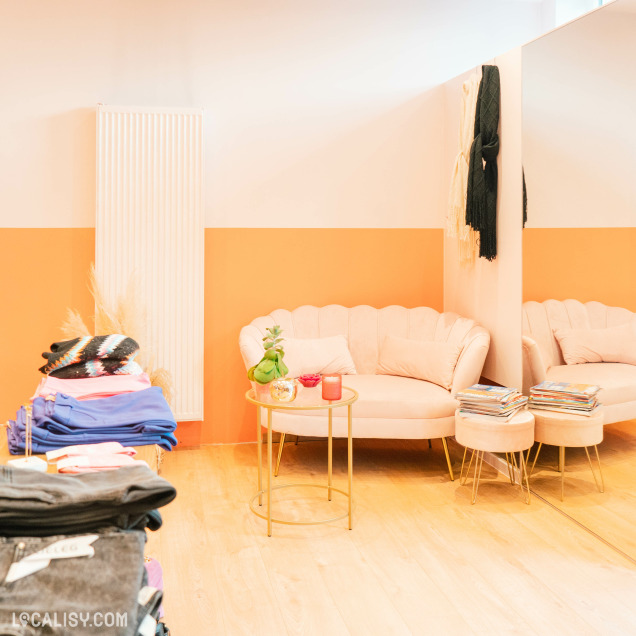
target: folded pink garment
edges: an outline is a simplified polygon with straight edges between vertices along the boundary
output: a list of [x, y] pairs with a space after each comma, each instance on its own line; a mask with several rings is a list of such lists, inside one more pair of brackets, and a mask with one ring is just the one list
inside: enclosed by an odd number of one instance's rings
[[72, 473], [95, 472], [109, 470], [113, 470], [125, 466], [143, 465], [147, 467], [149, 466], [144, 460], [136, 460], [127, 455], [115, 454], [105, 454], [101, 455], [93, 454], [95, 455], [78, 456], [68, 457], [57, 462], [57, 468], [59, 473]]
[[121, 443], [113, 441], [114, 442], [105, 442], [93, 444], [89, 444], [69, 446], [62, 448], [46, 452], [47, 461], [59, 460], [66, 457], [96, 455], [110, 455], [121, 454], [133, 457], [137, 452], [135, 448], [122, 446]]
[[48, 376], [42, 379], [32, 399], [36, 397], [46, 397], [51, 394], [62, 393], [71, 396], [78, 400], [86, 400], [97, 399], [146, 389], [151, 387], [150, 379], [146, 373], [135, 375], [105, 375], [97, 377], [72, 379], [64, 379]]

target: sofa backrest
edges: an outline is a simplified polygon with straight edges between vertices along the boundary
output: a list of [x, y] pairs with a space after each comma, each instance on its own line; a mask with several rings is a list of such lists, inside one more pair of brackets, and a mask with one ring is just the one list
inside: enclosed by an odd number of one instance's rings
[[255, 364], [262, 358], [262, 337], [268, 327], [279, 324], [284, 331], [283, 335], [292, 338], [315, 338], [341, 335], [345, 336], [358, 373], [373, 374], [376, 370], [380, 348], [387, 334], [423, 341], [441, 341], [455, 343], [465, 343], [476, 333], [487, 332], [474, 321], [452, 313], [441, 313], [427, 307], [407, 308], [399, 306], [391, 306], [379, 309], [364, 305], [348, 308], [338, 305], [319, 307], [306, 305], [293, 310], [277, 309], [267, 316], [257, 318], [241, 330], [240, 341], [241, 352], [247, 368]]
[[554, 329], [560, 328], [593, 329], [617, 326], [636, 320], [636, 314], [626, 309], [617, 307], [607, 306], [599, 302], [593, 301], [583, 303], [577, 300], [569, 299], [564, 301], [552, 300], [547, 300], [541, 303], [533, 301], [526, 302], [523, 306], [523, 335], [534, 339], [539, 347], [546, 370], [553, 366], [557, 366], [565, 364], [560, 348], [554, 334]]

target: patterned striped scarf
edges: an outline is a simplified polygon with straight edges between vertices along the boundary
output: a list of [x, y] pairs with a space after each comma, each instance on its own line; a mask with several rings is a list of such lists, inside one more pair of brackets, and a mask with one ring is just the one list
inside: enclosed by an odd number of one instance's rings
[[139, 345], [135, 340], [123, 335], [114, 334], [110, 335], [76, 338], [72, 340], [53, 343], [50, 347], [51, 351], [42, 353], [42, 357], [48, 362], [38, 370], [43, 373], [59, 378], [79, 378], [94, 377], [106, 375], [142, 374], [142, 369], [134, 360], [139, 350]]

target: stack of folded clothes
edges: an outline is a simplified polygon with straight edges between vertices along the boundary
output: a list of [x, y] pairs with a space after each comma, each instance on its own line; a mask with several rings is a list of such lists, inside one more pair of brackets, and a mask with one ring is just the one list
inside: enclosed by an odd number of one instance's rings
[[[8, 440], [10, 453], [19, 454], [25, 452], [25, 433], [28, 419], [32, 433], [32, 452], [41, 453], [71, 445], [96, 443], [114, 441], [137, 446], [156, 444], [165, 450], [171, 450], [177, 442], [175, 435], [176, 421], [159, 387], [152, 387], [148, 376], [135, 361], [140, 346], [132, 338], [119, 334], [101, 336], [88, 336], [51, 344], [51, 351], [41, 354], [48, 362], [39, 370], [47, 375], [40, 383], [29, 405], [25, 405], [18, 411], [15, 421], [9, 421]], [[129, 460], [119, 458], [119, 465], [130, 464]]]
[[54, 475], [0, 465], [0, 634], [29, 635], [110, 634], [117, 636], [150, 636], [167, 633], [165, 625], [156, 623], [163, 594], [158, 588], [148, 586], [148, 577], [144, 563], [145, 527], [156, 531], [162, 524], [157, 508], [166, 505], [176, 496], [176, 491], [169, 483], [144, 466], [125, 467], [115, 471], [80, 475]]
[[33, 453], [42, 453], [72, 445], [116, 441], [129, 446], [155, 444], [166, 450], [170, 450], [178, 443], [174, 434], [176, 423], [173, 414], [163, 395], [160, 387], [153, 387], [142, 390], [94, 400], [80, 401], [61, 392], [46, 398], [36, 397], [31, 406], [22, 406], [18, 412], [15, 421], [9, 421], [8, 432], [9, 451], [14, 454], [24, 453], [27, 419], [31, 416], [32, 449]]

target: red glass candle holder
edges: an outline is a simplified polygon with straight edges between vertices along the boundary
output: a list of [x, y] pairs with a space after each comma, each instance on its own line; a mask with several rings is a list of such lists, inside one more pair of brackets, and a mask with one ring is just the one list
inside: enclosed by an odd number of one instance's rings
[[326, 374], [322, 376], [322, 399], [332, 401], [341, 399], [342, 395], [342, 380], [340, 374]]

